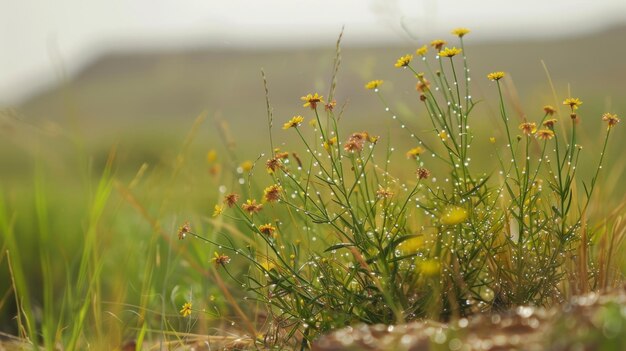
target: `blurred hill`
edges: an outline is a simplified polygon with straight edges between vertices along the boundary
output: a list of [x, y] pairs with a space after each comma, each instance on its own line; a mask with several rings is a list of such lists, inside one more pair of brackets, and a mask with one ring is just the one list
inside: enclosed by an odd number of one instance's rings
[[[206, 48], [186, 51], [117, 52], [101, 57], [62, 85], [37, 94], [16, 108], [17, 119], [36, 128], [61, 132], [69, 127], [91, 143], [102, 143], [102, 148], [109, 148], [112, 140], [133, 142], [138, 144], [184, 136], [194, 118], [205, 110], [210, 120], [214, 117], [227, 120], [236, 139], [267, 142], [267, 122], [263, 84], [259, 70], [264, 69], [269, 81], [270, 97], [274, 110], [274, 125], [277, 129], [294, 114], [302, 114], [309, 118], [311, 113], [301, 108], [299, 97], [316, 90], [326, 97], [330, 83], [336, 44], [331, 42], [326, 47], [288, 50], [231, 50]], [[610, 30], [581, 37], [541, 41], [534, 40], [520, 41], [480, 42], [474, 32], [467, 35], [465, 45], [470, 66], [475, 99], [488, 98], [483, 111], [490, 116], [494, 110], [494, 90], [486, 78], [487, 73], [497, 70], [506, 71], [515, 90], [509, 89], [513, 102], [526, 108], [518, 110], [519, 115], [528, 114], [529, 118], [541, 118], [541, 107], [545, 104], [559, 104], [561, 99], [571, 94], [584, 100], [586, 109], [581, 113], [595, 114], [608, 109], [615, 112], [626, 111], [626, 66], [623, 59], [626, 55], [626, 27], [617, 27]], [[380, 120], [389, 121], [379, 100], [363, 88], [363, 84], [372, 79], [385, 79], [383, 93], [396, 110], [420, 130], [419, 113], [424, 114], [414, 89], [415, 80], [408, 72], [392, 67], [396, 59], [435, 38], [426, 38], [412, 47], [343, 47], [336, 99], [340, 106], [345, 103], [344, 122], [359, 130], [381, 126]], [[201, 140], [206, 148], [218, 143], [221, 132], [217, 131], [214, 123], [208, 123]], [[553, 80], [558, 96], [554, 99], [542, 63], [543, 59]], [[443, 36], [453, 46], [457, 41], [447, 34]], [[419, 71], [424, 65], [415, 64]], [[377, 132], [385, 136], [385, 129]]]

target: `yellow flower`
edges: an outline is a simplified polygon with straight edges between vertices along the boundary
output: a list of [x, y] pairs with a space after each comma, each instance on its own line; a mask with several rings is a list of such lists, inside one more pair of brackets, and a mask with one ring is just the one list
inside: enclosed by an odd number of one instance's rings
[[370, 90], [378, 88], [379, 86], [383, 84], [383, 81], [381, 80], [373, 80], [365, 84], [365, 88]]
[[468, 215], [467, 211], [463, 208], [458, 206], [449, 206], [444, 210], [442, 215], [440, 218], [441, 223], [445, 225], [451, 225], [449, 226], [456, 225], [462, 223], [467, 219]]
[[293, 127], [294, 128], [298, 127], [303, 121], [304, 119], [302, 116], [298, 115], [297, 116], [293, 116], [290, 121], [289, 121], [285, 123], [284, 122], [283, 129], [286, 130]]
[[210, 164], [214, 162], [217, 158], [217, 154], [216, 150], [212, 149], [208, 151], [207, 154], [206, 158], [208, 163]]
[[577, 109], [583, 103], [577, 98], [570, 98], [572, 97], [568, 98], [563, 101], [563, 105], [569, 105], [572, 110], [573, 111]]
[[182, 307], [181, 311], [180, 309], [180, 314], [184, 317], [191, 315], [192, 311], [192, 303], [190, 302], [186, 302]]
[[250, 172], [250, 171], [254, 165], [252, 161], [248, 160], [246, 160], [240, 164], [241, 169], [245, 172]]
[[423, 236], [417, 236], [406, 240], [399, 245], [399, 248], [403, 254], [407, 255], [416, 253], [420, 249], [424, 248], [425, 244], [425, 241]]
[[437, 50], [440, 51], [441, 49], [447, 42], [443, 40], [440, 39], [434, 40], [429, 44]]
[[523, 133], [527, 135], [530, 135], [535, 133], [537, 129], [536, 124], [533, 122], [525, 122], [519, 125], [519, 129], [522, 130]]
[[425, 56], [428, 50], [428, 49], [427, 45], [423, 45], [423, 46], [419, 48], [416, 50], [416, 54], [420, 56]]
[[216, 217], [223, 213], [224, 207], [221, 205], [217, 205], [217, 203], [214, 207], [213, 217]]
[[450, 58], [462, 52], [462, 49], [460, 49], [455, 47], [451, 48], [447, 47], [441, 51], [439, 52], [439, 56], [442, 57], [448, 57]]
[[267, 258], [259, 258], [258, 261], [262, 268], [268, 272], [276, 268], [276, 266], [272, 261]]
[[458, 36], [459, 38], [463, 38], [462, 37], [470, 32], [470, 30], [466, 28], [460, 27], [459, 28], [455, 28], [451, 33], [454, 35]]
[[214, 258], [210, 259], [218, 266], [224, 266], [230, 262], [230, 257], [222, 254], [218, 254], [217, 252], [214, 252]]
[[553, 128], [556, 123], [557, 123], [557, 119], [548, 119], [543, 122], [543, 126], [550, 128]]
[[246, 203], [242, 204], [242, 209], [250, 214], [252, 214], [260, 212], [263, 206], [262, 204], [257, 204], [256, 200], [252, 200], [248, 199]]
[[554, 133], [552, 130], [546, 129], [542, 129], [537, 132], [537, 137], [543, 140], [549, 140], [553, 138], [554, 137]]
[[441, 265], [440, 262], [434, 259], [429, 259], [419, 262], [418, 266], [421, 273], [426, 276], [429, 277], [434, 277], [440, 274], [441, 269]]
[[301, 100], [305, 101], [304, 105], [303, 103], [303, 107], [309, 107], [309, 105], [312, 110], [316, 109], [317, 103], [324, 103], [323, 98], [323, 96], [319, 96], [318, 93], [314, 93], [312, 96], [312, 94], [308, 94], [305, 96], [301, 97]]
[[265, 224], [260, 226], [259, 227], [259, 231], [263, 234], [271, 238], [276, 230], [276, 229], [273, 225], [269, 224]]
[[490, 137], [489, 139], [490, 143], [495, 144], [496, 140], [496, 138], [494, 137]]
[[410, 54], [407, 54], [407, 55], [400, 57], [397, 61], [394, 66], [398, 68], [408, 66], [411, 61], [413, 58], [414, 57]]
[[330, 151], [331, 147], [337, 143], [337, 138], [336, 136], [324, 141], [323, 146], [324, 148], [327, 152]]
[[616, 114], [614, 114], [606, 113], [602, 115], [602, 120], [607, 122], [608, 124], [608, 128], [610, 128], [614, 126], [618, 123], [620, 122], [620, 120]]
[[269, 202], [269, 203], [278, 201], [280, 199], [280, 195], [282, 191], [282, 187], [278, 185], [274, 184], [265, 188], [264, 191], [263, 199], [265, 202]]
[[315, 119], [311, 119], [308, 123], [310, 126], [315, 127], [317, 126], [317, 120]]
[[496, 71], [498, 72], [493, 72], [488, 74], [487, 77], [488, 79], [493, 81], [497, 81], [501, 79], [505, 76], [505, 73], [501, 71]]
[[442, 130], [442, 131], [438, 134], [440, 138], [444, 143], [447, 140], [448, 136], [446, 132]]
[[414, 148], [413, 148], [406, 152], [406, 157], [409, 158], [417, 159], [417, 157], [425, 151], [423, 147], [418, 146]]

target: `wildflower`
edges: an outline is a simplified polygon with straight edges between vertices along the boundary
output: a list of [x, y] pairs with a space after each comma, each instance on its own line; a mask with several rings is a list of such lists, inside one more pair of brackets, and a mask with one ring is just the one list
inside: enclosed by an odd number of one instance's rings
[[490, 137], [489, 139], [490, 143], [495, 144], [496, 140], [496, 138], [494, 137]]
[[276, 157], [273, 158], [266, 161], [266, 168], [269, 174], [274, 173], [275, 173], [277, 169], [281, 168], [282, 166], [280, 159]]
[[376, 193], [377, 198], [382, 198], [386, 199], [390, 198], [395, 194], [388, 188], [384, 188], [381, 186], [379, 186], [379, 188]]
[[552, 129], [557, 122], [557, 119], [548, 119], [543, 122], [543, 126], [547, 127], [548, 128]]
[[411, 61], [413, 58], [414, 57], [410, 54], [407, 54], [407, 55], [400, 57], [397, 61], [394, 66], [398, 68], [408, 66]]
[[569, 105], [572, 110], [573, 111], [577, 109], [583, 103], [577, 98], [570, 98], [572, 97], [568, 98], [563, 101], [563, 105]]
[[275, 158], [278, 159], [284, 160], [288, 158], [289, 157], [289, 153], [287, 152], [276, 152], [275, 154]]
[[551, 116], [555, 114], [556, 113], [556, 109], [553, 106], [549, 105], [545, 105], [543, 108], [543, 109], [546, 114]]
[[269, 272], [270, 271], [276, 267], [274, 263], [267, 258], [260, 258], [262, 259], [258, 259], [258, 261], [261, 267], [265, 270]]
[[436, 49], [438, 51], [440, 51], [442, 48], [447, 42], [443, 40], [439, 39], [431, 41], [430, 45]]
[[214, 207], [214, 211], [212, 216], [215, 217], [216, 217], [222, 214], [224, 209], [225, 208], [221, 205], [217, 205], [217, 203]]
[[497, 81], [501, 79], [505, 76], [505, 73], [501, 71], [498, 71], [490, 73], [487, 76], [488, 79], [493, 81]]
[[421, 179], [426, 179], [430, 177], [430, 171], [425, 168], [418, 168], [416, 172], [418, 179], [423, 180]]
[[310, 126], [315, 127], [317, 126], [317, 120], [315, 119], [311, 119], [308, 123]]
[[272, 237], [276, 229], [273, 225], [269, 224], [265, 224], [260, 226], [259, 227], [259, 231], [263, 234], [269, 237]]
[[230, 257], [222, 254], [218, 254], [217, 252], [214, 252], [214, 258], [211, 259], [211, 261], [215, 263], [218, 266], [224, 266], [230, 262]]
[[602, 116], [602, 120], [607, 122], [608, 124], [608, 128], [610, 128], [616, 125], [616, 124], [620, 122], [620, 120], [617, 115], [617, 114], [604, 113]]
[[383, 84], [383, 80], [372, 80], [365, 84], [365, 88], [371, 90], [376, 89]]
[[318, 93], [314, 93], [316, 94], [308, 94], [305, 96], [301, 97], [301, 100], [305, 101], [304, 105], [303, 103], [303, 107], [309, 107], [314, 110], [315, 110], [317, 106], [317, 103], [324, 103], [323, 98], [323, 96], [319, 96]]
[[422, 236], [417, 236], [406, 240], [401, 243], [400, 246], [401, 251], [405, 254], [413, 254], [424, 247], [425, 242], [424, 241], [424, 237]]
[[466, 28], [460, 27], [461, 28], [456, 28], [451, 32], [452, 34], [457, 36], [460, 38], [461, 38], [470, 32], [470, 30]]
[[242, 206], [242, 209], [250, 214], [251, 215], [260, 212], [263, 206], [262, 204], [257, 204], [256, 200], [252, 200], [248, 199]]
[[416, 158], [426, 150], [420, 146], [416, 146], [418, 147], [413, 148], [406, 152], [406, 157], [409, 158], [418, 159]]
[[443, 142], [445, 142], [447, 140], [448, 136], [446, 132], [442, 130], [438, 135]]
[[336, 106], [337, 103], [336, 100], [333, 100], [324, 105], [325, 111], [327, 111], [332, 112]]
[[355, 152], [360, 152], [363, 148], [363, 142], [360, 142], [355, 140], [349, 139], [344, 145], [344, 150], [348, 152], [354, 153]]
[[189, 233], [191, 232], [191, 228], [189, 222], [185, 222], [182, 226], [179, 227], [178, 232], [178, 236], [179, 240], [181, 240], [185, 238], [187, 233]]
[[263, 197], [264, 201], [269, 202], [269, 203], [278, 201], [280, 198], [280, 194], [282, 190], [282, 187], [278, 185], [274, 184], [265, 188]]
[[283, 128], [283, 130], [286, 130], [293, 127], [293, 128], [297, 128], [304, 120], [304, 118], [302, 116], [298, 115], [297, 116], [293, 116], [288, 122], [284, 123]]
[[241, 170], [244, 172], [250, 172], [252, 169], [254, 165], [252, 161], [248, 160], [244, 161], [240, 164], [240, 166]]
[[426, 79], [420, 79], [416, 85], [416, 90], [423, 93], [429, 91], [431, 83]]
[[447, 47], [441, 51], [439, 52], [439, 56], [442, 57], [447, 57], [451, 58], [456, 55], [461, 53], [462, 51], [463, 50], [455, 47], [451, 48]]
[[324, 141], [323, 146], [326, 151], [330, 151], [331, 146], [335, 145], [337, 142], [337, 138], [336, 136]]
[[216, 150], [212, 149], [208, 151], [207, 154], [206, 158], [208, 163], [210, 164], [216, 161], [217, 157], [217, 153]]
[[239, 195], [235, 193], [230, 193], [224, 197], [224, 201], [223, 202], [230, 208], [231, 208], [235, 205], [239, 198]]
[[537, 130], [536, 125], [534, 122], [525, 122], [521, 124], [520, 123], [519, 128], [524, 134], [529, 135], [534, 134], [536, 131]]
[[426, 259], [428, 260], [421, 261], [418, 265], [420, 272], [424, 275], [430, 277], [435, 277], [440, 274], [441, 267], [441, 263], [438, 261], [434, 259]]
[[419, 48], [416, 50], [416, 54], [420, 56], [425, 56], [428, 50], [428, 49], [427, 45], [423, 45], [423, 46]]
[[554, 131], [547, 129], [542, 129], [537, 132], [537, 137], [543, 140], [549, 140], [553, 138], [554, 136]]
[[376, 144], [377, 142], [380, 138], [380, 136], [376, 136], [368, 135], [367, 138], [368, 142], [373, 143], [371, 144]]
[[192, 312], [192, 304], [191, 302], [188, 302], [184, 303], [181, 310], [180, 309], [180, 314], [184, 317], [188, 317]]
[[456, 225], [462, 223], [467, 219], [468, 215], [467, 211], [463, 208], [458, 206], [451, 206], [446, 208], [443, 212], [442, 216], [440, 218], [440, 222], [445, 225], [449, 225], [451, 226]]

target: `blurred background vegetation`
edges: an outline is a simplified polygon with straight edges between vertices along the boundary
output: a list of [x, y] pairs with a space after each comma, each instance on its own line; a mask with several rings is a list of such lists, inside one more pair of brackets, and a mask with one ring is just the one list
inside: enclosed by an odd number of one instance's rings
[[[20, 335], [17, 305], [39, 335], [67, 333], [107, 345], [169, 330], [192, 330], [189, 321], [178, 318], [179, 307], [192, 296], [208, 311], [204, 325], [212, 318], [226, 324], [235, 319], [220, 291], [209, 278], [208, 263], [213, 251], [201, 245], [184, 245], [175, 238], [178, 226], [187, 218], [200, 227], [206, 225], [219, 198], [219, 186], [231, 187], [238, 181], [237, 166], [244, 160], [256, 160], [261, 152], [270, 152], [261, 67], [267, 74], [275, 128], [301, 111], [300, 96], [317, 91], [323, 95], [329, 88], [335, 52], [333, 41], [323, 46], [288, 49], [238, 49], [218, 48], [129, 50], [106, 53], [55, 86], [41, 90], [18, 103], [3, 106], [0, 119], [0, 332]], [[502, 130], [492, 127], [498, 119], [495, 93], [488, 87], [487, 73], [498, 70], [505, 71], [508, 102], [520, 119], [540, 120], [543, 104], [559, 105], [564, 97], [576, 96], [585, 102], [579, 111], [585, 131], [581, 139], [587, 160], [596, 160], [601, 148], [602, 112], [614, 112], [623, 117], [626, 106], [625, 26], [615, 26], [603, 31], [564, 38], [475, 41], [481, 32], [468, 34], [466, 46], [475, 97], [483, 101], [473, 128], [478, 131], [475, 146], [487, 145], [489, 136], [502, 136]], [[362, 87], [370, 79], [385, 79], [383, 95], [416, 132], [430, 128], [410, 77], [392, 66], [397, 58], [436, 38], [425, 38], [412, 44], [369, 47], [343, 46], [336, 99], [345, 109], [341, 118], [344, 132], [365, 130], [392, 140], [399, 151], [413, 147], [405, 132], [384, 112], [384, 106]], [[625, 130], [618, 127], [611, 141], [605, 176], [603, 212], [623, 200]], [[487, 153], [474, 165], [492, 171]], [[290, 138], [276, 131], [277, 145], [288, 145]], [[86, 311], [83, 329], [75, 326], [81, 311]], [[207, 162], [208, 150], [217, 150], [217, 161]], [[557, 96], [553, 95], [547, 73], [552, 79]], [[397, 165], [396, 173], [410, 172]], [[20, 292], [16, 302], [13, 284]], [[440, 37], [452, 39], [445, 31]]]

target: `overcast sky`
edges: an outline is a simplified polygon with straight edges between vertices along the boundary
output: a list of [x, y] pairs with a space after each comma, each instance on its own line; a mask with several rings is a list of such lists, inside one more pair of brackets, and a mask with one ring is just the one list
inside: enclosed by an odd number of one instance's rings
[[436, 35], [447, 34], [451, 28], [461, 26], [471, 28], [478, 39], [517, 36], [577, 35], [584, 32], [626, 22], [626, 0], [525, 0], [521, 1], [503, 0], [285, 0], [177, 0], [0, 0], [0, 41], [2, 48], [0, 55], [0, 106], [15, 104], [36, 90], [59, 81], [59, 69], [63, 68], [72, 74], [101, 54], [111, 50], [169, 47], [219, 46], [226, 47], [256, 46], [323, 45], [332, 46], [341, 27], [345, 25], [345, 45], [361, 45], [426, 40]]

